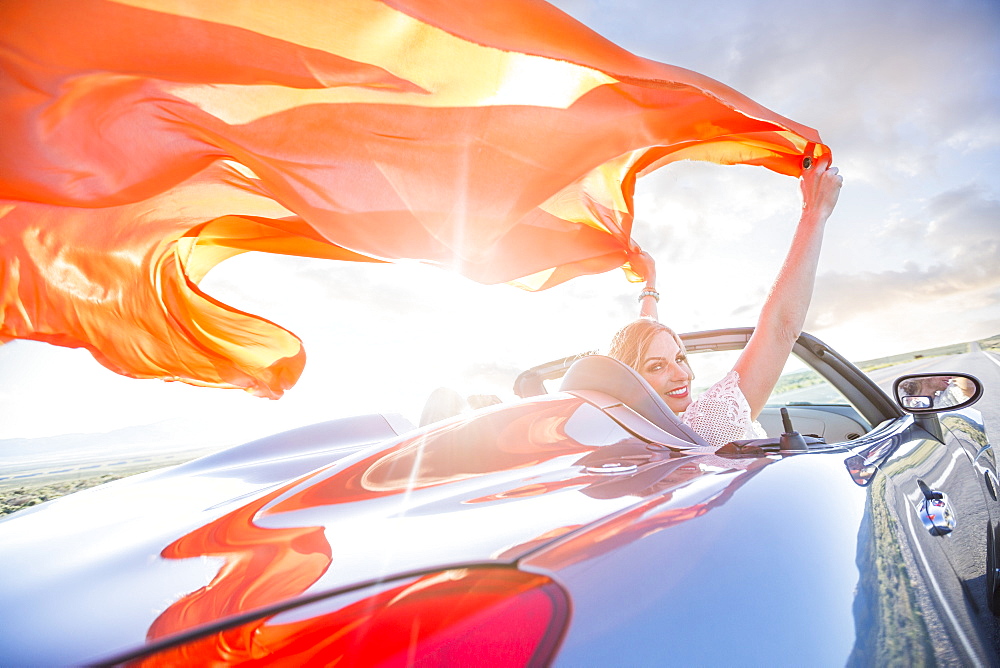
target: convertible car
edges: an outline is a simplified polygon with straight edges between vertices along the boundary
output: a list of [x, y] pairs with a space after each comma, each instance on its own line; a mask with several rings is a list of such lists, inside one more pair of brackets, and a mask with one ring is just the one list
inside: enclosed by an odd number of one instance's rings
[[[518, 399], [470, 409], [415, 427], [397, 415], [380, 414], [335, 420], [268, 437], [183, 464], [107, 484], [16, 513], [0, 525], [0, 665], [200, 665], [250, 663], [357, 666], [811, 665], [995, 665], [995, 619], [999, 608], [997, 462], [974, 404], [983, 390], [977, 379], [959, 373], [902, 376], [891, 395], [819, 340], [803, 334], [794, 353], [805, 367], [786, 375], [760, 420], [770, 437], [709, 448], [671, 413], [638, 373], [600, 354], [567, 358], [524, 372], [516, 383]], [[746, 345], [751, 329], [686, 334], [688, 352], [726, 357]]]

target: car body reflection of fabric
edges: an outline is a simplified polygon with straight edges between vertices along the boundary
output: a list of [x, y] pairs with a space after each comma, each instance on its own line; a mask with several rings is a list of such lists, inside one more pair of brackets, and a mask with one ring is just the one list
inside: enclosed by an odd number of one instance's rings
[[[572, 358], [528, 371], [518, 382], [522, 398], [461, 413], [417, 429], [396, 415], [373, 415], [331, 421], [249, 443], [176, 467], [129, 478], [23, 511], [0, 523], [0, 568], [14, 576], [0, 581], [0, 665], [119, 663], [178, 665], [269, 663], [343, 665], [675, 665], [809, 665], [996, 664], [992, 630], [1000, 603], [997, 580], [997, 463], [977, 412], [961, 402], [941, 411], [907, 413], [858, 370], [822, 343], [803, 334], [795, 354], [816, 372], [811, 390], [797, 381], [787, 400], [776, 394], [765, 413], [785, 408], [808, 436], [805, 449], [792, 449], [778, 431], [758, 440], [709, 449], [670, 432], [669, 417], [612, 395], [638, 374], [540, 395], [529, 391], [573, 365]], [[693, 355], [739, 349], [750, 330], [722, 330], [684, 336]], [[970, 402], [982, 387], [970, 376]]]

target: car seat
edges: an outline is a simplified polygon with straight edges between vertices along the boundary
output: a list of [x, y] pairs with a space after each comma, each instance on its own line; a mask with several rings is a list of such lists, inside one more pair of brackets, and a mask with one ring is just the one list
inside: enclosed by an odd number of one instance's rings
[[592, 391], [609, 395], [634, 411], [660, 429], [682, 440], [696, 445], [707, 446], [707, 442], [699, 436], [676, 416], [642, 376], [631, 367], [613, 358], [596, 354], [583, 357], [573, 363], [563, 378], [560, 390], [566, 392]]

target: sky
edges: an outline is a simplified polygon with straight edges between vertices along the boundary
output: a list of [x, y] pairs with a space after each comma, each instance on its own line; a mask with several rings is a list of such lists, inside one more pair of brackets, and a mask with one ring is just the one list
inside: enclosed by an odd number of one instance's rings
[[[816, 288], [806, 329], [854, 361], [1000, 335], [1000, 76], [1000, 4], [992, 0], [844, 0], [835, 3], [794, 0], [560, 0], [554, 4], [632, 53], [711, 76], [781, 114], [819, 130], [845, 180], [839, 203], [828, 225]], [[421, 264], [359, 265], [249, 253], [222, 263], [200, 285], [209, 295], [287, 327], [303, 340], [308, 360], [301, 381], [277, 402], [240, 392], [118, 377], [81, 351], [19, 340], [0, 346], [0, 442], [157, 425], [180, 441], [236, 442], [304, 424], [368, 412], [398, 412], [416, 422], [426, 397], [439, 386], [509, 398], [518, 371], [566, 355], [604, 348], [615, 330], [637, 316], [640, 285], [628, 283], [620, 271], [578, 279], [541, 293], [527, 293], [506, 285], [485, 286]], [[797, 180], [758, 168], [686, 162], [668, 166], [638, 181], [634, 238], [657, 259], [661, 320], [682, 331], [753, 325], [785, 253], [801, 207]]]

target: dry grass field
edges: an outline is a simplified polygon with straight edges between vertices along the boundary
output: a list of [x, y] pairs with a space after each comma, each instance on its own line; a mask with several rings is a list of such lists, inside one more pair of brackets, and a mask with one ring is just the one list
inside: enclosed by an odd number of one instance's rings
[[0, 516], [8, 515], [22, 509], [37, 505], [59, 497], [156, 468], [182, 463], [176, 460], [169, 460], [145, 468], [109, 473], [58, 481], [48, 480], [11, 487], [0, 487]]
[[120, 475], [105, 474], [99, 476], [55, 483], [45, 483], [33, 485], [26, 485], [6, 490], [0, 491], [0, 516], [9, 514], [25, 508], [33, 506], [58, 497], [121, 478]]

